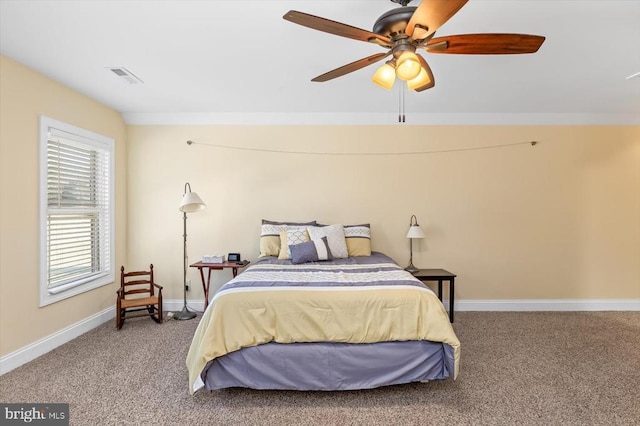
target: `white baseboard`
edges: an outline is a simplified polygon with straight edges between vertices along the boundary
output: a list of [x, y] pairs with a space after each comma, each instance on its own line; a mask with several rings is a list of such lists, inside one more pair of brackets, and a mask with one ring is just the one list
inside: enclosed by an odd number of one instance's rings
[[[99, 326], [108, 321], [114, 321], [115, 317], [115, 305], [91, 316], [37, 341], [4, 356], [0, 358], [0, 376], [31, 361], [44, 354]], [[183, 299], [167, 300], [163, 300], [163, 309], [165, 312], [176, 311], [181, 311], [184, 305]], [[198, 312], [202, 312], [204, 308], [204, 302], [201, 300], [188, 300], [187, 302], [190, 309]]]
[[0, 376], [62, 345], [100, 325], [115, 318], [115, 306], [106, 309], [50, 335], [4, 356], [0, 360]]
[[[625, 299], [621, 300], [611, 299], [555, 300], [540, 299], [536, 300], [526, 299], [522, 300], [460, 300], [455, 302], [455, 311], [640, 311], [640, 299]], [[111, 321], [115, 318], [115, 306], [104, 310], [48, 336], [0, 358], [0, 376], [13, 370], [106, 322]], [[184, 305], [183, 299], [164, 299], [162, 309], [166, 312], [180, 312]], [[192, 311], [200, 312], [204, 311], [204, 302], [200, 300], [188, 300], [187, 305]], [[444, 305], [448, 308], [448, 300], [443, 300]]]
[[[524, 299], [520, 300], [462, 300], [454, 302], [454, 310], [457, 311], [640, 311], [640, 299], [564, 299], [560, 300], [540, 299]], [[449, 300], [444, 300], [443, 303], [448, 309], [449, 304]]]
[[[182, 310], [184, 306], [184, 299], [163, 299], [163, 310], [166, 312], [178, 312]], [[187, 300], [187, 305], [190, 310], [200, 313], [204, 311], [204, 300]]]

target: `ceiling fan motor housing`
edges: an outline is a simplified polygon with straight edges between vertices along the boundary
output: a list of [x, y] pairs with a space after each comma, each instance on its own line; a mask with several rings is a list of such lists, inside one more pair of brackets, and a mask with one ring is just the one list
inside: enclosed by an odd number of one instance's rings
[[391, 38], [395, 35], [402, 33], [403, 35], [407, 24], [417, 8], [415, 7], [400, 7], [391, 10], [385, 13], [378, 18], [374, 24], [373, 28], [373, 32]]

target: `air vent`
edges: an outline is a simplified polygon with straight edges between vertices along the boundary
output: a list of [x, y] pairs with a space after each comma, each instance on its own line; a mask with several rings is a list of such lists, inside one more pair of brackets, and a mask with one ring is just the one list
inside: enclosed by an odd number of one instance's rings
[[123, 80], [131, 84], [139, 84], [144, 82], [127, 69], [123, 67], [108, 67], [113, 73]]

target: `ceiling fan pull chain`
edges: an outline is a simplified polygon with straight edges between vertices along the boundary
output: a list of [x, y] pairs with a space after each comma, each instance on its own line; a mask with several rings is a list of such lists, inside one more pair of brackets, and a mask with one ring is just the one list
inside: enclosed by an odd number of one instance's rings
[[401, 87], [402, 99], [402, 121], [404, 124], [405, 120], [405, 115], [406, 107], [405, 103], [406, 95], [406, 89], [404, 84], [401, 84], [400, 87]]
[[398, 112], [398, 122], [401, 123], [402, 121], [402, 85], [398, 85]]
[[405, 121], [405, 86], [399, 83], [398, 88], [398, 92], [399, 98], [398, 107], [399, 111], [398, 116], [398, 122], [400, 123], [404, 123]]

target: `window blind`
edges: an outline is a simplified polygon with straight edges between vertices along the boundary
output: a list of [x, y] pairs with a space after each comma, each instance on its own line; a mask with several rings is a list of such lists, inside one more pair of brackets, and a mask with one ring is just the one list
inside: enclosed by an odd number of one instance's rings
[[55, 294], [70, 288], [83, 284], [109, 272], [111, 263], [110, 254], [110, 152], [99, 147], [82, 137], [56, 129], [50, 128], [47, 143], [47, 221], [46, 225], [47, 249], [47, 287], [50, 294]]

